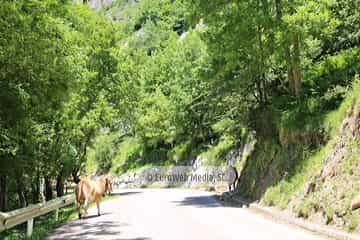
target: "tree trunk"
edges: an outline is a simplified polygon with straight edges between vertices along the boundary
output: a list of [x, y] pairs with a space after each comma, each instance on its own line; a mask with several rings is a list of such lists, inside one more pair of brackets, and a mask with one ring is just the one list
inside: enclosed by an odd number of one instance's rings
[[43, 179], [45, 179], [45, 193], [44, 191], [46, 201], [48, 201], [52, 199], [53, 198], [53, 194], [51, 182], [51, 178], [47, 176]]
[[293, 93], [295, 92], [294, 76], [293, 65], [291, 59], [292, 61], [290, 46], [286, 46], [285, 52], [287, 63], [287, 74], [289, 85], [290, 92]]
[[288, 60], [288, 68], [287, 72], [289, 85], [290, 92], [295, 96], [298, 97], [300, 96], [301, 86], [301, 70], [300, 49], [300, 45], [298, 37], [296, 37], [294, 42], [293, 49], [293, 53], [291, 56], [289, 47], [286, 52], [286, 57]]
[[294, 92], [295, 96], [298, 97], [300, 96], [301, 84], [301, 68], [300, 63], [301, 65], [300, 54], [300, 41], [298, 33], [297, 35], [296, 33], [294, 41], [294, 45], [293, 64], [293, 74]]
[[0, 176], [0, 211], [4, 212], [8, 210], [8, 181], [7, 176]]
[[45, 194], [45, 182], [44, 177], [39, 177], [39, 202], [44, 202], [46, 201]]
[[264, 50], [263, 52], [262, 32], [263, 32], [261, 27], [259, 25], [258, 28], [258, 36], [259, 54], [260, 52], [258, 67], [258, 77], [257, 75], [258, 86], [261, 104], [267, 103], [266, 102], [266, 98], [267, 100], [266, 93], [266, 81], [265, 70], [264, 66], [266, 65], [263, 54]]
[[21, 208], [25, 207], [27, 206], [27, 202], [25, 192], [25, 187], [23, 181], [19, 179], [17, 179], [17, 192], [19, 200], [19, 204]]
[[[285, 49], [285, 56], [287, 63], [287, 72], [290, 92], [297, 97], [301, 96], [300, 95], [301, 85], [301, 70], [300, 47], [300, 41], [299, 34], [295, 33], [293, 41], [292, 47], [293, 45], [293, 49], [291, 49], [291, 44], [286, 44]], [[279, 25], [283, 24], [282, 23], [282, 4], [281, 0], [275, 0], [276, 16]]]
[[280, 21], [282, 16], [281, 1], [282, 0], [275, 0], [276, 16], [278, 21]]
[[32, 202], [34, 204], [39, 202], [39, 186], [38, 182], [40, 181], [36, 181], [36, 183], [31, 184], [31, 188]]
[[62, 175], [60, 173], [57, 178], [56, 186], [57, 196], [58, 197], [60, 197], [64, 195], [64, 180]]
[[37, 174], [35, 179], [32, 181], [31, 186], [32, 202], [34, 204], [39, 202], [39, 184], [40, 182], [38, 174]]

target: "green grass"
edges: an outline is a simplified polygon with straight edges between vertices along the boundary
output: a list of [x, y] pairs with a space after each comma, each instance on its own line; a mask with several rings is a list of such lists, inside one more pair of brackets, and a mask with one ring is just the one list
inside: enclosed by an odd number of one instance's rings
[[[49, 213], [38, 217], [34, 219], [34, 227], [33, 234], [31, 238], [26, 237], [26, 223], [24, 223], [4, 232], [0, 233], [0, 239], [5, 240], [18, 240], [22, 239], [27, 240], [41, 240], [45, 238], [50, 231], [58, 227], [64, 223], [77, 217], [77, 213], [75, 207], [75, 203], [67, 206], [60, 209], [59, 212], [59, 220], [55, 222], [55, 215], [53, 211]], [[104, 197], [103, 200], [104, 201], [110, 200], [118, 197], [118, 195], [112, 195]], [[89, 207], [93, 207], [96, 203], [92, 203]]]

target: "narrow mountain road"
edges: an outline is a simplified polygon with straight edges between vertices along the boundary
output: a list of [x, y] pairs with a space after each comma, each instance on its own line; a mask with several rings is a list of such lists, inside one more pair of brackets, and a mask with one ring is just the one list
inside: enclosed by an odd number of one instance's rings
[[296, 228], [271, 221], [244, 208], [226, 207], [217, 202], [211, 193], [201, 191], [174, 189], [143, 189], [139, 190], [122, 190], [115, 193], [120, 195], [119, 198], [101, 203], [102, 216], [96, 216], [96, 208], [90, 208], [88, 219], [70, 221], [52, 232], [48, 237], [47, 240], [80, 239], [119, 240], [198, 240], [202, 239], [211, 240], [268, 239], [288, 239], [295, 240], [306, 239], [313, 240], [322, 238]]

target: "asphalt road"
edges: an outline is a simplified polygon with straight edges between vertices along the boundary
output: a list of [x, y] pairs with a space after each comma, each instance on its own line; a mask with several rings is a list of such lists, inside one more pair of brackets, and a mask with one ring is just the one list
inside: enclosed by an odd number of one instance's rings
[[122, 190], [115, 193], [120, 197], [101, 203], [102, 214], [99, 218], [96, 214], [96, 207], [89, 210], [89, 215], [87, 219], [71, 221], [55, 230], [48, 236], [48, 240], [80, 239], [123, 240], [197, 240], [204, 239], [208, 240], [257, 239], [296, 240], [305, 239], [314, 240], [323, 238], [311, 234], [300, 229], [274, 222], [250, 211], [246, 208], [226, 207], [217, 202], [211, 193], [200, 191], [176, 189], [143, 189], [139, 190]]

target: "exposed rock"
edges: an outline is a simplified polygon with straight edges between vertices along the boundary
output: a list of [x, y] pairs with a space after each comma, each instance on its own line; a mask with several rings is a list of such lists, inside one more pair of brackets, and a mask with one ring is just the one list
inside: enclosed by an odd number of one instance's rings
[[226, 157], [226, 161], [228, 165], [234, 165], [236, 163], [241, 161], [242, 154], [243, 152], [243, 148], [239, 147], [241, 148], [233, 149], [232, 149], [227, 153]]

